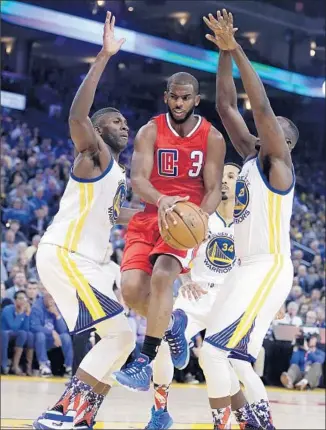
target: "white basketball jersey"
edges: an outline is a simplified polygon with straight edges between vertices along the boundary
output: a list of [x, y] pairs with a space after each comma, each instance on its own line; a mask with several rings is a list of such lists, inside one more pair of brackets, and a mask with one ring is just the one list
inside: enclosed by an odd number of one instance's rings
[[294, 188], [295, 179], [287, 191], [280, 191], [273, 189], [267, 180], [261, 169], [258, 157], [254, 157], [245, 163], [238, 177], [236, 185], [236, 193], [234, 215], [234, 227], [236, 256], [241, 258], [261, 254], [282, 254], [290, 256], [290, 221], [292, 212]]
[[191, 277], [194, 282], [208, 282], [216, 284], [222, 284], [226, 276], [231, 270], [234, 264], [235, 254], [233, 228], [233, 223], [227, 225], [217, 212], [216, 212], [209, 217], [208, 228], [209, 226], [209, 239], [201, 245], [194, 259], [191, 264]]
[[77, 178], [73, 175], [72, 171], [64, 193], [61, 199], [59, 210], [42, 238], [41, 243], [55, 244], [64, 248], [72, 252], [76, 252], [99, 263], [103, 263], [110, 260], [110, 255], [112, 251], [109, 246], [110, 230], [117, 219], [119, 215], [121, 206], [125, 199], [127, 190], [125, 173], [116, 161], [112, 159], [107, 169], [96, 179], [86, 180]]

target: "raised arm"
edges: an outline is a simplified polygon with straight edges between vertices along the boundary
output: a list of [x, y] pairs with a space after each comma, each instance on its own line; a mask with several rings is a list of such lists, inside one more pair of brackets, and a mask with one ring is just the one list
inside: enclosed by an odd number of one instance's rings
[[87, 152], [94, 153], [100, 150], [106, 146], [100, 137], [96, 132], [89, 117], [89, 113], [94, 100], [95, 93], [100, 79], [105, 68], [109, 60], [121, 47], [125, 40], [123, 39], [116, 41], [114, 38], [114, 30], [115, 18], [111, 17], [111, 13], [107, 11], [106, 21], [104, 27], [103, 46], [77, 92], [70, 109], [69, 122], [70, 133], [76, 149], [79, 153]]
[[204, 184], [206, 192], [200, 206], [206, 213], [210, 214], [214, 213], [221, 200], [221, 192], [222, 180], [226, 148], [224, 139], [221, 133], [212, 126], [208, 136], [207, 149], [207, 154], [203, 174]]
[[255, 146], [257, 138], [251, 134], [244, 120], [237, 107], [237, 95], [236, 88], [232, 74], [232, 58], [230, 53], [227, 49], [227, 44], [219, 37], [221, 24], [217, 21], [209, 13], [209, 20], [204, 16], [204, 20], [208, 27], [214, 32], [214, 36], [209, 34], [205, 37], [212, 42], [220, 49], [220, 53], [216, 77], [216, 109], [221, 119], [231, 141], [233, 145], [241, 157], [245, 159], [249, 156], [256, 153]]

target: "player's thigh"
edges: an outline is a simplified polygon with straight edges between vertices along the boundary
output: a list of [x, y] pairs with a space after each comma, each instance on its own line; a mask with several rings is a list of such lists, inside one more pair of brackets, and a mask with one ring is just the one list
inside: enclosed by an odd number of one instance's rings
[[128, 337], [133, 337], [133, 333], [130, 325], [127, 318], [123, 312], [109, 319], [102, 321], [95, 325], [96, 331], [101, 338], [111, 336], [121, 335], [122, 333], [127, 334]]
[[[167, 270], [173, 270], [177, 275], [180, 273], [185, 273], [189, 272], [189, 265], [194, 255], [194, 250], [177, 250], [171, 247], [165, 243], [161, 237], [160, 237], [155, 244], [150, 254], [150, 260], [157, 268], [157, 261], [161, 259], [161, 264], [167, 267]], [[164, 256], [168, 258], [159, 258]], [[178, 265], [175, 265], [177, 261]]]
[[275, 266], [273, 258], [261, 261], [251, 264], [242, 264], [235, 267], [227, 278], [216, 301], [209, 320], [209, 326], [207, 330], [206, 338], [211, 335], [217, 333], [224, 332], [223, 340], [231, 336], [240, 324], [243, 326], [244, 335], [248, 332], [258, 313], [261, 308], [263, 299], [265, 301], [267, 288], [269, 284], [268, 274], [273, 275]]
[[42, 283], [46, 289], [53, 297], [58, 307], [68, 326], [70, 331], [74, 330], [75, 323], [78, 315], [79, 304], [76, 294], [76, 288], [71, 280], [74, 280], [74, 275], [70, 264], [62, 253], [62, 249], [54, 245], [43, 244], [39, 246], [36, 257], [36, 263], [39, 276]]
[[257, 358], [263, 343], [266, 334], [272, 321], [274, 320], [275, 316], [287, 298], [292, 287], [293, 279], [293, 268], [291, 260], [287, 259], [282, 263], [282, 268], [276, 279], [274, 284], [268, 293], [255, 319], [255, 325], [251, 333], [248, 348], [248, 354], [257, 360]]

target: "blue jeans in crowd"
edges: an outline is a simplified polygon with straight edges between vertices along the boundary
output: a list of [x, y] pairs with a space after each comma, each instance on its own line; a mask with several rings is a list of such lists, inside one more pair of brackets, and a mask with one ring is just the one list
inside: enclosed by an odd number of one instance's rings
[[1, 354], [2, 358], [1, 365], [4, 370], [8, 365], [8, 349], [10, 340], [15, 339], [15, 346], [21, 348], [26, 347], [33, 350], [34, 344], [34, 337], [33, 333], [22, 330], [17, 331], [7, 330], [1, 330]]
[[[38, 362], [41, 364], [44, 364], [49, 361], [48, 358], [47, 351], [55, 347], [54, 342], [52, 335], [47, 336], [42, 332], [37, 332], [35, 335], [35, 350]], [[72, 341], [70, 336], [68, 333], [64, 333], [60, 335], [62, 345], [62, 349], [64, 357], [64, 363], [66, 367], [72, 367], [73, 355]]]

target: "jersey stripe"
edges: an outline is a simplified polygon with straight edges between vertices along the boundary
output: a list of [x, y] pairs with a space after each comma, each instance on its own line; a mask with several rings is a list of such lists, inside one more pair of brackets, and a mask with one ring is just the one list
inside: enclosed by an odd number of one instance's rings
[[235, 348], [242, 338], [247, 334], [251, 327], [255, 319], [265, 303], [284, 265], [284, 256], [280, 254], [274, 254], [274, 262], [261, 284], [240, 321], [240, 322], [232, 336], [227, 345], [228, 348]]
[[61, 265], [63, 269], [67, 276], [70, 283], [76, 290], [80, 298], [83, 302], [89, 311], [93, 319], [96, 320], [107, 316], [103, 309], [96, 297], [94, 293], [87, 280], [78, 268], [76, 262], [69, 256], [69, 252], [65, 248], [57, 247], [57, 255]]

